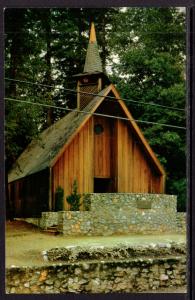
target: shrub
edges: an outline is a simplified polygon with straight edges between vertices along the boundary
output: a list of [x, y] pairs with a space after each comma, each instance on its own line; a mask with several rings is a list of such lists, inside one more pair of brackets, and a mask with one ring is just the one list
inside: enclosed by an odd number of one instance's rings
[[64, 192], [63, 188], [59, 186], [56, 190], [55, 195], [55, 211], [62, 211], [64, 207], [63, 206]]
[[186, 210], [186, 202], [187, 194], [186, 187], [187, 185], [186, 178], [182, 178], [172, 181], [167, 180], [167, 189], [168, 193], [177, 195], [177, 211], [180, 212], [185, 212]]
[[91, 207], [91, 198], [89, 194], [83, 194], [83, 206], [85, 211], [90, 211]]
[[81, 194], [78, 194], [77, 189], [78, 189], [77, 186], [77, 182], [78, 181], [74, 180], [72, 188], [72, 192], [69, 196], [68, 195], [66, 199], [67, 201], [70, 205], [70, 210], [73, 211], [78, 211], [80, 207], [81, 203], [80, 202], [81, 198]]

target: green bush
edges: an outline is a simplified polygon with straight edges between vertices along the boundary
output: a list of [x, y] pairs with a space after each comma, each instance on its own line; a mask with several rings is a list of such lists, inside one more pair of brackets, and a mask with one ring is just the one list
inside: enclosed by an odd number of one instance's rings
[[85, 211], [90, 211], [91, 207], [91, 198], [89, 194], [83, 194], [83, 206]]
[[177, 195], [177, 211], [180, 212], [185, 212], [186, 210], [187, 194], [187, 190], [186, 186], [187, 186], [186, 178], [181, 178], [173, 181], [167, 180], [167, 193], [169, 194], [173, 194]]
[[55, 195], [55, 211], [62, 211], [64, 208], [63, 202], [64, 200], [64, 192], [63, 188], [59, 186], [56, 190]]
[[177, 203], [177, 211], [181, 212], [185, 212], [186, 210], [187, 202], [186, 198], [187, 200], [187, 184], [186, 179], [182, 179], [178, 180], [178, 181], [174, 183], [175, 190], [179, 191], [178, 192]]
[[70, 204], [70, 210], [73, 211], [79, 211], [80, 206], [81, 204], [80, 202], [81, 198], [81, 194], [78, 194], [77, 189], [78, 189], [77, 186], [77, 182], [78, 181], [74, 180], [72, 188], [72, 192], [69, 196], [68, 195], [66, 199], [69, 204]]

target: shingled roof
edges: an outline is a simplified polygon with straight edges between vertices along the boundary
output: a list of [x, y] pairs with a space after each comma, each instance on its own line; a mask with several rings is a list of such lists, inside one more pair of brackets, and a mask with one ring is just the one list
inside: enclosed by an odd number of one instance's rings
[[34, 140], [30, 143], [24, 151], [19, 157], [10, 172], [8, 176], [8, 182], [11, 182], [40, 171], [50, 167], [53, 160], [63, 146], [67, 143], [77, 130], [82, 123], [84, 125], [86, 121], [90, 118], [92, 114], [104, 99], [105, 98], [101, 96], [106, 96], [110, 90], [110, 85], [104, 89], [96, 96], [93, 99], [82, 111], [83, 112], [78, 112], [78, 110], [75, 110], [69, 113], [61, 119], [45, 130]]
[[99, 53], [98, 46], [96, 38], [94, 22], [93, 24], [92, 22], [91, 26], [89, 42], [88, 46], [87, 51], [84, 68], [84, 73], [103, 72], [102, 64], [101, 59]]

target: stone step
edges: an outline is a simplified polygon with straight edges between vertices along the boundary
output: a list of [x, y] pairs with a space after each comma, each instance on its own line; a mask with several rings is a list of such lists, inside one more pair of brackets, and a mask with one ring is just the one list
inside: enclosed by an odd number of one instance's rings
[[46, 228], [50, 229], [57, 229], [58, 226], [56, 225], [54, 225]]
[[50, 227], [46, 229], [42, 229], [41, 231], [45, 233], [47, 233], [51, 235], [58, 235], [59, 233], [57, 229], [58, 228], [53, 226], [51, 227]]

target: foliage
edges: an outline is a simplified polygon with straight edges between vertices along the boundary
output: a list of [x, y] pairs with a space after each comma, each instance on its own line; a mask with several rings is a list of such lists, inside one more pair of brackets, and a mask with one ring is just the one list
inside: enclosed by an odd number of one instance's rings
[[64, 192], [63, 188], [59, 186], [56, 190], [55, 193], [55, 211], [62, 211], [64, 208]]
[[[76, 105], [76, 94], [73, 92], [67, 92], [66, 88], [75, 90], [76, 86], [76, 81], [72, 76], [83, 71], [86, 50], [88, 41], [89, 25], [92, 20], [91, 9], [84, 9], [80, 8], [70, 9], [69, 8], [63, 9], [54, 8], [52, 9], [6, 9], [5, 14], [5, 77], [22, 81], [35, 82], [43, 85], [41, 86], [6, 80], [6, 97], [37, 103], [49, 104], [58, 106], [64, 108], [74, 108]], [[39, 106], [16, 102], [6, 101], [6, 153], [8, 161], [8, 168], [10, 168], [14, 162], [30, 141], [53, 122], [67, 112], [59, 109], [53, 110]], [[95, 21], [97, 24], [97, 34], [100, 41], [100, 50], [105, 68], [105, 56], [109, 54], [109, 49], [107, 45], [107, 40], [106, 27], [111, 21], [112, 15], [118, 12], [115, 8], [111, 9], [94, 9]], [[45, 84], [52, 86], [51, 88], [44, 86]]]
[[[127, 98], [136, 101], [137, 104], [129, 102], [127, 104], [135, 119], [151, 122], [176, 125], [176, 126], [185, 127], [186, 118], [185, 113], [185, 40], [185, 15], [176, 8], [129, 8], [116, 17], [115, 27], [113, 31], [113, 37], [111, 45], [115, 54], [118, 55], [118, 60], [113, 68], [113, 79], [121, 93], [122, 98]], [[186, 138], [186, 134], [185, 130], [174, 128], [170, 128], [157, 124], [145, 124], [138, 121], [139, 125], [142, 129], [149, 143], [163, 165], [167, 175], [167, 179], [166, 192], [178, 195], [178, 207], [183, 207], [186, 200], [186, 187], [185, 183], [186, 173], [186, 151], [185, 146]], [[170, 110], [160, 107], [141, 104], [140, 102], [169, 106]], [[179, 111], [175, 108], [180, 108], [184, 110]]]
[[[24, 9], [7, 9], [5, 12], [5, 31], [6, 35], [5, 46], [5, 77], [7, 78], [31, 81], [35, 81], [35, 78], [43, 73], [44, 65], [42, 58], [39, 57], [39, 53], [44, 43], [35, 37], [33, 33], [34, 26], [33, 23], [35, 20], [30, 10]], [[19, 102], [6, 101], [5, 113], [6, 117], [5, 131], [6, 137], [6, 154], [9, 168], [31, 140], [38, 134], [40, 125], [44, 120], [43, 108]], [[33, 102], [40, 101], [41, 97], [39, 90], [35, 91], [35, 87], [30, 87], [26, 84], [22, 84], [14, 81], [6, 81], [5, 87], [6, 97], [17, 99], [24, 101], [27, 100]]]
[[91, 199], [90, 194], [84, 193], [86, 194], [81, 195], [83, 196], [83, 207], [85, 211], [90, 211], [91, 207]]
[[70, 204], [70, 210], [73, 211], [79, 211], [79, 208], [81, 204], [80, 202], [81, 198], [81, 194], [80, 193], [79, 195], [77, 190], [78, 190], [77, 182], [78, 181], [74, 180], [72, 188], [72, 192], [69, 196], [68, 195], [66, 199], [69, 204]]
[[177, 211], [181, 212], [186, 211], [186, 206], [187, 206], [186, 202], [187, 196], [186, 187], [187, 181], [186, 183], [186, 178], [177, 179], [177, 177], [174, 181], [170, 182], [168, 180], [168, 184], [170, 184], [169, 190], [170, 188], [170, 193], [175, 194], [175, 191], [177, 191], [178, 198], [177, 207]]

